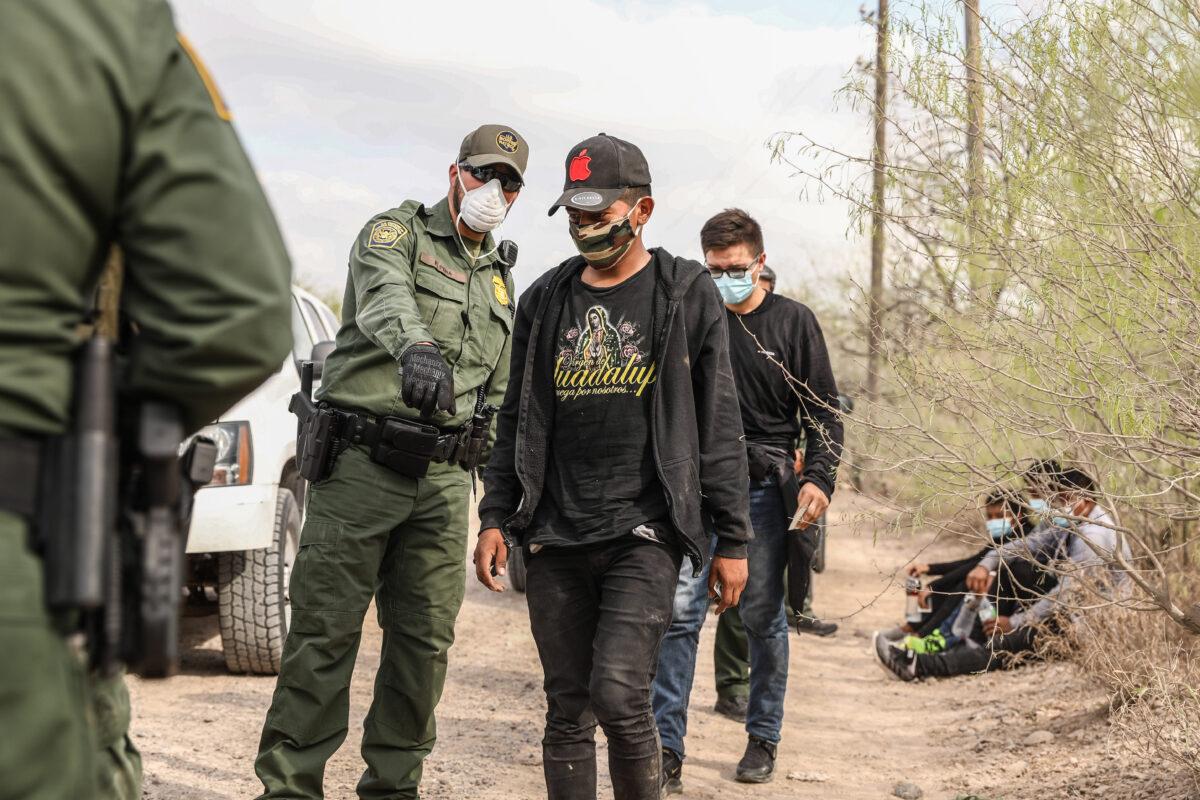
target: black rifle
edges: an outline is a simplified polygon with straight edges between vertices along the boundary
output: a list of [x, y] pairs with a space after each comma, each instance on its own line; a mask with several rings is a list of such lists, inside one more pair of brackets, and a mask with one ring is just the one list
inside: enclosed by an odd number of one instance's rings
[[217, 446], [208, 438], [194, 437], [181, 457], [184, 428], [178, 408], [149, 400], [117, 410], [112, 343], [97, 335], [84, 343], [77, 366], [72, 429], [65, 435], [52, 439], [45, 446], [36, 524], [44, 565], [47, 606], [63, 624], [65, 634], [83, 633], [92, 667], [109, 674], [120, 664], [145, 677], [164, 677], [173, 673], [177, 665], [179, 605], [183, 589], [183, 558], [194, 490], [211, 481]]

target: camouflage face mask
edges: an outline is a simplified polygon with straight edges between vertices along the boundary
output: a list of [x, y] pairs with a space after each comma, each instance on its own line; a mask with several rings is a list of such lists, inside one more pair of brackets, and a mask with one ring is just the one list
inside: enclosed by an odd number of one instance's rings
[[626, 215], [611, 222], [601, 222], [589, 225], [569, 224], [571, 235], [580, 253], [594, 269], [601, 270], [610, 269], [627, 253], [638, 235], [629, 219], [637, 205], [635, 204]]

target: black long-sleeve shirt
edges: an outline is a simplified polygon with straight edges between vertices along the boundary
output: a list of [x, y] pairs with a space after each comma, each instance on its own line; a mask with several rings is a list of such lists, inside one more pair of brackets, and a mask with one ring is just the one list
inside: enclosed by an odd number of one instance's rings
[[[778, 294], [770, 293], [754, 311], [740, 315], [727, 311], [732, 367], [738, 394], [744, 432], [748, 440], [792, 450], [803, 430], [805, 441], [805, 467], [799, 481], [813, 483], [830, 497], [835, 487], [843, 440], [843, 427], [838, 410], [838, 392], [824, 339], [815, 315], [807, 306]], [[791, 378], [776, 364], [781, 363]]]

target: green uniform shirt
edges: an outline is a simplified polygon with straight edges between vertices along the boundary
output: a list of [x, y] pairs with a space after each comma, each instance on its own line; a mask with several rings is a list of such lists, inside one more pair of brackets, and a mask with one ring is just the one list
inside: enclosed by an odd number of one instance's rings
[[[403, 405], [398, 367], [400, 356], [408, 347], [421, 342], [435, 342], [453, 373], [457, 412], [454, 416], [438, 411], [430, 422], [448, 430], [468, 422], [473, 414], [479, 388], [489, 381], [488, 401], [499, 406], [508, 380], [513, 318], [513, 286], [511, 276], [504, 276], [495, 254], [486, 255], [473, 265], [455, 234], [447, 199], [428, 209], [414, 200], [376, 216], [364, 226], [349, 255], [349, 269], [336, 348], [325, 363], [320, 398], [342, 408], [420, 420], [420, 412]], [[484, 254], [494, 247], [490, 237], [481, 245]]]
[[78, 326], [91, 306], [91, 293], [112, 244], [122, 248], [125, 268], [122, 310], [138, 329], [121, 388], [179, 404], [192, 429], [212, 420], [281, 366], [290, 349], [289, 296], [290, 266], [276, 223], [210, 76], [176, 31], [168, 5], [160, 0], [17, 2], [0, 2], [0, 431], [54, 434], [67, 426], [72, 384], [72, 355], [79, 343]]

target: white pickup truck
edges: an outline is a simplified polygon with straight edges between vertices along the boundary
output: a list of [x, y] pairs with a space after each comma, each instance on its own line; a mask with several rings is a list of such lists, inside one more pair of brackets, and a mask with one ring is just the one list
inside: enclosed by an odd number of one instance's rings
[[202, 598], [207, 588], [216, 590], [224, 659], [229, 670], [240, 673], [277, 674], [290, 618], [288, 584], [298, 545], [306, 483], [298, 474], [295, 461], [296, 418], [288, 412], [289, 397], [300, 389], [299, 362], [310, 359], [322, 365], [340, 324], [331, 309], [310, 293], [293, 286], [292, 324], [294, 345], [292, 355], [266, 382], [201, 432], [217, 441], [218, 455], [213, 481], [196, 493], [187, 545], [187, 581], [191, 594]]

